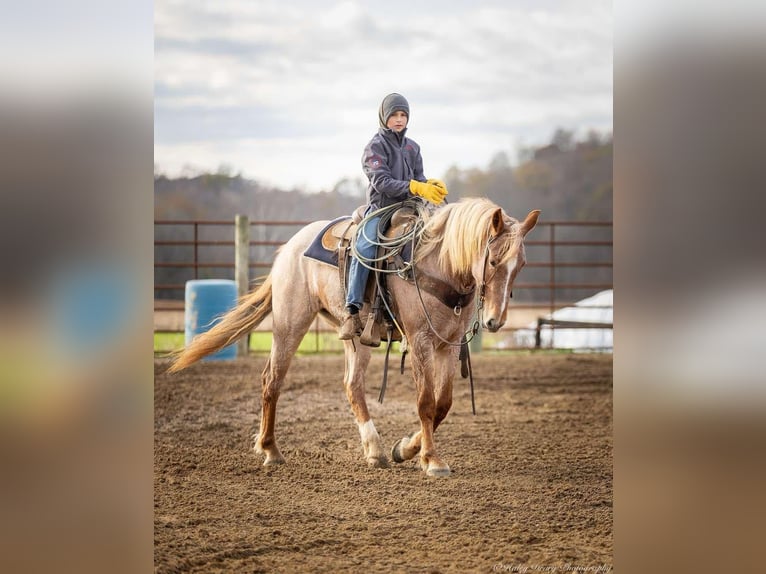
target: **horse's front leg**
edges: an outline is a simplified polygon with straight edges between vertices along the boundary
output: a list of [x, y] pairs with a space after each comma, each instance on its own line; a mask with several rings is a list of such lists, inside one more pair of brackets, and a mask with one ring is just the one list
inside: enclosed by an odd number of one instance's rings
[[434, 431], [446, 417], [452, 405], [452, 384], [455, 368], [455, 354], [451, 348], [435, 350], [425, 343], [417, 350], [413, 350], [412, 361], [418, 396], [418, 412], [422, 429], [410, 437], [404, 437], [393, 446], [392, 455], [393, 461], [402, 462], [412, 458], [420, 452], [420, 466], [430, 476], [448, 476], [450, 472], [449, 466], [443, 462], [436, 452], [434, 440]]
[[384, 451], [382, 441], [369, 414], [365, 396], [364, 379], [365, 372], [369, 362], [371, 353], [369, 348], [361, 345], [357, 341], [355, 350], [353, 341], [344, 341], [346, 360], [346, 367], [344, 381], [345, 390], [352, 410], [356, 419], [364, 452], [365, 460], [370, 467], [383, 468], [388, 467], [388, 460]]

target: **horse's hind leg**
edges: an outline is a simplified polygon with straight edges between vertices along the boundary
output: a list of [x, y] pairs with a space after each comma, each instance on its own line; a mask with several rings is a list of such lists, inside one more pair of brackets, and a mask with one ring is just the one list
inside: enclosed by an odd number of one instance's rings
[[364, 384], [364, 375], [370, 360], [370, 349], [357, 343], [355, 351], [353, 341], [344, 341], [345, 348], [346, 364], [344, 379], [344, 384], [347, 396], [358, 425], [365, 458], [370, 467], [384, 468], [388, 466], [388, 461], [384, 452], [381, 439], [370, 416], [366, 402]]
[[264, 466], [285, 463], [284, 458], [278, 448], [275, 439], [275, 429], [276, 407], [280, 392], [280, 389], [287, 367], [278, 363], [276, 365], [270, 356], [262, 373], [262, 414], [260, 424], [260, 430], [255, 442], [255, 451], [265, 456]]
[[255, 451], [265, 455], [264, 465], [271, 465], [285, 463], [284, 459], [277, 446], [275, 438], [275, 431], [276, 409], [281, 387], [292, 359], [303, 337], [308, 330], [314, 317], [308, 314], [303, 317], [291, 317], [291, 322], [287, 325], [282, 325], [274, 318], [272, 345], [270, 355], [262, 374], [262, 414], [260, 424], [260, 430], [255, 442]]

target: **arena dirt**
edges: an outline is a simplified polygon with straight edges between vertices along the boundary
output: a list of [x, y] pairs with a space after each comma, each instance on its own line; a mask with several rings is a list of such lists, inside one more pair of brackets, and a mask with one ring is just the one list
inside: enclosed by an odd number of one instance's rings
[[[288, 464], [267, 469], [251, 448], [260, 417], [260, 373], [266, 357], [197, 364], [174, 376], [163, 374], [168, 362], [155, 360], [155, 572], [609, 572], [612, 562], [612, 355], [546, 354], [479, 355], [473, 357], [478, 415], [472, 416], [468, 382], [457, 378], [452, 411], [436, 434], [437, 448], [454, 473], [448, 479], [427, 478], [414, 460], [385, 469], [368, 469], [364, 463], [358, 431], [342, 388], [343, 358], [341, 355], [295, 357], [277, 409], [277, 440]], [[367, 396], [373, 418], [388, 450], [397, 439], [418, 429], [410, 369], [399, 375], [397, 358], [393, 358], [384, 405], [376, 402], [384, 359], [375, 355], [368, 373]]]

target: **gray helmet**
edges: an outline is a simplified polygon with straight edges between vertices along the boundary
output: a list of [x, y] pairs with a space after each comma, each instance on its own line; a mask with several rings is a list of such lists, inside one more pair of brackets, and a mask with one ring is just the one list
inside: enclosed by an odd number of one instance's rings
[[386, 128], [387, 121], [395, 111], [404, 111], [408, 117], [410, 116], [409, 105], [406, 99], [401, 94], [395, 93], [391, 93], [383, 99], [379, 112], [379, 120], [381, 128]]

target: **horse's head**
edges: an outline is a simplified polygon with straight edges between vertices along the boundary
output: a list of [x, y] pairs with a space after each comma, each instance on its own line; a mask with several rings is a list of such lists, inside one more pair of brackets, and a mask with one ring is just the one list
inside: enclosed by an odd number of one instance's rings
[[505, 323], [514, 280], [526, 262], [524, 246], [524, 238], [535, 226], [541, 212], [537, 210], [531, 211], [523, 221], [519, 221], [506, 215], [501, 208], [497, 208], [492, 215], [487, 233], [487, 240], [482, 257], [475, 259], [472, 268], [472, 273], [479, 288], [479, 295], [484, 298], [483, 326], [491, 332], [497, 332]]

